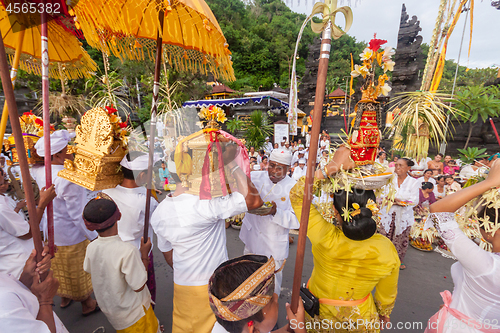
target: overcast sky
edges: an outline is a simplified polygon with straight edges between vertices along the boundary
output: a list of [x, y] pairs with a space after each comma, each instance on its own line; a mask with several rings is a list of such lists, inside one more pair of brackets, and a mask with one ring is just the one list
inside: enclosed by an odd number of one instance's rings
[[[423, 37], [423, 42], [429, 43], [432, 36], [440, 0], [351, 0], [350, 5], [353, 12], [353, 24], [348, 34], [352, 35], [359, 41], [369, 41], [377, 32], [377, 38], [389, 40], [386, 45], [396, 48], [402, 4], [406, 4], [407, 14], [411, 17], [416, 14], [422, 29], [420, 33]], [[474, 10], [473, 32], [470, 59], [467, 58], [470, 28], [468, 20], [460, 61], [461, 65], [473, 68], [481, 67], [500, 66], [500, 11], [491, 6], [490, 0], [476, 0]], [[466, 13], [462, 13], [449, 42], [447, 54], [447, 59], [457, 60]], [[293, 11], [306, 14], [310, 14], [315, 0], [284, 0]], [[343, 15], [337, 15], [339, 26], [344, 26]], [[339, 0], [339, 6], [347, 5], [349, 1]]]

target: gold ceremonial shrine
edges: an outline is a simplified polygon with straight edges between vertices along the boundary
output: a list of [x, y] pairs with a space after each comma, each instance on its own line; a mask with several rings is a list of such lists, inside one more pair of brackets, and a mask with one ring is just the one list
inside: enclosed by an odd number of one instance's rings
[[[198, 195], [200, 194], [200, 188], [202, 181], [202, 171], [208, 146], [211, 143], [210, 138], [210, 134], [202, 130], [192, 135], [192, 137], [182, 143], [183, 152], [186, 153], [191, 149], [191, 155], [192, 163], [191, 174], [179, 174], [183, 186], [188, 187], [187, 193]], [[222, 187], [219, 171], [219, 160], [217, 146], [214, 141], [211, 152], [209, 154], [210, 173], [208, 174], [212, 198], [223, 196]], [[225, 181], [227, 190], [227, 194], [232, 192], [227, 184], [235, 182], [227, 167], [224, 167]], [[223, 136], [217, 133], [212, 135], [213, 138], [216, 134], [219, 141]], [[221, 146], [225, 143], [221, 142]]]
[[123, 146], [122, 141], [113, 138], [114, 129], [107, 111], [103, 108], [98, 107], [90, 110], [85, 113], [81, 119], [81, 125], [76, 126], [76, 139], [75, 156], [74, 161], [66, 160], [64, 164], [64, 169], [59, 172], [58, 176], [93, 191], [97, 191], [109, 188], [113, 188], [122, 182], [123, 178], [120, 163], [127, 151]]
[[[25, 145], [27, 159], [29, 164], [34, 164], [42, 162], [43, 164], [43, 157], [38, 156], [36, 152], [35, 146], [36, 142], [40, 139], [38, 136], [29, 134], [23, 134], [24, 147]], [[3, 140], [5, 151], [12, 151], [12, 161], [7, 158], [7, 165], [11, 165], [19, 163], [19, 159], [15, 145], [13, 135], [7, 139]]]

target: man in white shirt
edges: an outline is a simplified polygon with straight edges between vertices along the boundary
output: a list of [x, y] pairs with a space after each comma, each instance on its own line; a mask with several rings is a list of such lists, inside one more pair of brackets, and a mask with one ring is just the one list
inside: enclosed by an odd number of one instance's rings
[[[25, 264], [34, 248], [30, 224], [25, 219], [24, 213], [18, 208], [12, 207], [16, 203], [10, 198], [2, 194], [0, 197], [0, 272], [13, 275], [17, 279], [19, 279], [23, 270]], [[55, 191], [53, 186], [47, 190], [40, 191], [40, 199], [36, 214], [31, 218], [36, 219], [35, 224], [38, 225], [43, 214], [44, 210], [47, 205], [55, 196]], [[0, 187], [4, 182], [3, 174], [0, 178]]]
[[[258, 215], [247, 213], [244, 218], [240, 234], [240, 238], [245, 245], [244, 254], [252, 253], [261, 255], [272, 256], [276, 262], [276, 267], [279, 268], [288, 257], [289, 249], [289, 229], [299, 229], [299, 223], [292, 208], [289, 197], [290, 189], [295, 185], [296, 181], [287, 176], [290, 167], [290, 163], [292, 156], [288, 152], [276, 150], [271, 153], [268, 171], [254, 172], [251, 174], [252, 182], [258, 190], [263, 201], [268, 201], [274, 203], [271, 211], [264, 215]], [[281, 290], [282, 272], [276, 273], [275, 293], [279, 295]]]
[[273, 146], [271, 142], [269, 137], [266, 137], [264, 145], [264, 150], [267, 156], [272, 152], [273, 148]]
[[299, 163], [298, 165], [294, 170], [292, 177], [295, 181], [298, 181], [301, 177], [306, 175], [307, 170], [306, 161], [305, 159], [301, 159], [297, 162]]
[[[146, 195], [146, 189], [143, 185], [147, 182], [147, 176], [148, 162], [149, 158], [148, 154], [137, 152], [129, 152], [122, 160], [120, 164], [122, 168], [124, 179], [121, 184], [113, 188], [101, 191], [111, 197], [122, 214], [118, 227], [118, 234], [121, 240], [132, 244], [139, 249], [144, 230]], [[147, 285], [151, 295], [151, 299], [155, 302], [156, 296], [156, 287], [153, 252], [149, 252], [149, 265], [147, 269]], [[157, 201], [152, 197], [150, 199], [150, 217], [158, 205]], [[149, 224], [148, 236], [153, 240], [153, 229]]]
[[[83, 263], [87, 245], [98, 236], [95, 231], [91, 232], [86, 228], [81, 215], [87, 201], [87, 190], [58, 176], [58, 172], [64, 169], [64, 163], [66, 159], [73, 160], [74, 156], [67, 153], [67, 145], [73, 136], [65, 130], [55, 131], [50, 135], [51, 147], [51, 153], [52, 181], [55, 187], [57, 196], [53, 201], [54, 243], [59, 248], [53, 260], [54, 276], [59, 280], [60, 284], [57, 295], [61, 297], [61, 308], [68, 307], [73, 300], [82, 302], [82, 314], [87, 315], [99, 310], [96, 301], [91, 298], [92, 286], [90, 275], [83, 270]], [[45, 187], [45, 171], [44, 166], [34, 166], [31, 170], [32, 175], [40, 188]], [[44, 156], [45, 152], [44, 141], [43, 137], [38, 140], [35, 146], [38, 156]], [[42, 222], [44, 234], [47, 235], [47, 222], [45, 216]]]
[[[53, 276], [51, 271], [43, 282], [39, 282], [40, 275], [36, 270], [35, 252], [34, 250], [26, 261], [19, 279], [0, 271], [0, 331], [5, 332], [62, 333], [69, 333], [53, 310], [53, 299], [56, 293], [59, 283]], [[44, 271], [50, 270], [50, 259], [44, 266]]]
[[[225, 147], [223, 155], [224, 162], [237, 183], [237, 189], [233, 189], [232, 193], [223, 197], [218, 197], [207, 200], [201, 200], [199, 196], [186, 193], [188, 188], [183, 186], [175, 170], [169, 170], [177, 185], [172, 197], [165, 198], [159, 205], [152, 216], [151, 224], [158, 237], [158, 248], [165, 254], [173, 249], [174, 289], [173, 333], [195, 332], [206, 333], [211, 331], [215, 322], [215, 318], [210, 307], [208, 299], [208, 281], [212, 273], [220, 264], [228, 259], [226, 244], [225, 219], [262, 206], [263, 202], [250, 180], [235, 161], [238, 146], [230, 144], [221, 144]], [[184, 162], [181, 154], [175, 156], [176, 167], [180, 169]]]
[[307, 160], [305, 156], [306, 151], [304, 150], [303, 146], [299, 146], [297, 151], [294, 153], [292, 158], [290, 166], [291, 165], [292, 165], [296, 162], [297, 162], [301, 159], [306, 159], [307, 162]]

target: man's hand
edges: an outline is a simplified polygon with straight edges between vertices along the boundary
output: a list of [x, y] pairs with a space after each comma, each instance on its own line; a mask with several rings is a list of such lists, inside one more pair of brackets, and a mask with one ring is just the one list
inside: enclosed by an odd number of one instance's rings
[[15, 208], [16, 212], [20, 212], [18, 211], [20, 210], [24, 207], [26, 206], [26, 200], [22, 199], [24, 200], [22, 200], [18, 202], [17, 203]]
[[271, 210], [270, 212], [266, 214], [262, 214], [261, 216], [266, 216], [270, 215], [274, 216], [276, 214], [277, 210], [277, 206], [275, 202], [273, 201], [271, 202], [272, 206]]
[[55, 296], [59, 286], [59, 283], [57, 279], [53, 277], [53, 271], [50, 271], [44, 281], [40, 283], [40, 274], [36, 273], [33, 279], [33, 282], [30, 288], [33, 294], [37, 297], [39, 302], [52, 302], [54, 297]]
[[26, 262], [22, 273], [19, 279], [21, 282], [29, 288], [31, 287], [33, 279], [36, 273], [38, 273], [41, 275], [50, 270], [51, 264], [51, 257], [49, 254], [49, 247], [46, 245], [43, 250], [42, 255], [42, 259], [38, 264], [36, 261], [36, 250], [33, 248], [32, 252]]
[[140, 250], [142, 260], [143, 259], [145, 259], [149, 257], [149, 253], [152, 247], [152, 244], [149, 237], [146, 243], [144, 243], [144, 239], [145, 238], [141, 237]]
[[56, 196], [55, 188], [54, 185], [51, 185], [48, 189], [42, 188], [42, 190], [40, 192], [39, 207], [41, 207], [45, 208]]
[[291, 309], [291, 308], [290, 304], [286, 303], [287, 320], [288, 320], [293, 331], [293, 332], [298, 333], [306, 333], [307, 331], [305, 328], [305, 312], [303, 304], [302, 299], [300, 299], [298, 304], [297, 313], [294, 314]]

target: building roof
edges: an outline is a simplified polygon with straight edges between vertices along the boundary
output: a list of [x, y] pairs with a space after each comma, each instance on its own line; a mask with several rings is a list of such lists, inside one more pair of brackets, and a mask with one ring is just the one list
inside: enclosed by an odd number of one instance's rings
[[230, 93], [234, 93], [237, 91], [235, 91], [223, 84], [217, 84], [213, 86], [212, 90], [212, 94]]
[[[338, 88], [331, 93], [326, 96], [329, 98], [340, 97], [344, 97], [345, 99], [346, 94], [342, 89]], [[351, 97], [349, 96], [351, 95], [347, 94], [348, 97]]]

